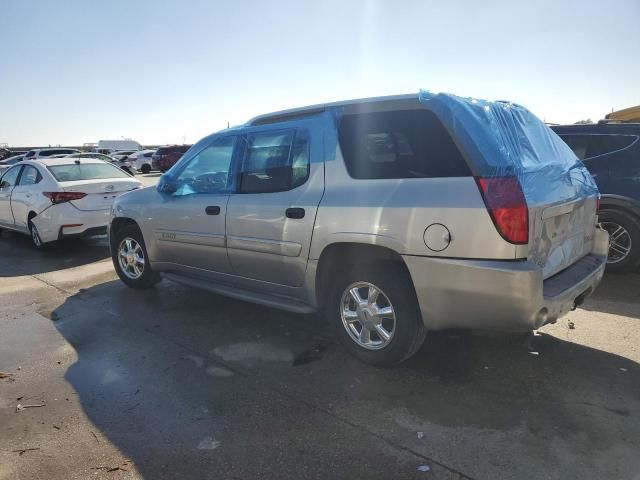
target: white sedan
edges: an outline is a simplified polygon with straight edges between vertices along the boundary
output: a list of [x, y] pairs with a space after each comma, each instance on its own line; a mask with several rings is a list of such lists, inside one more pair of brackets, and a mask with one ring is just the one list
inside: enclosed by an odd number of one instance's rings
[[2, 172], [0, 178], [0, 227], [30, 235], [35, 246], [40, 247], [44, 244], [69, 236], [85, 236], [105, 234], [109, 219], [111, 206], [115, 198], [124, 193], [142, 187], [142, 183], [115, 166], [97, 159], [57, 158], [44, 158], [36, 160], [25, 160]]

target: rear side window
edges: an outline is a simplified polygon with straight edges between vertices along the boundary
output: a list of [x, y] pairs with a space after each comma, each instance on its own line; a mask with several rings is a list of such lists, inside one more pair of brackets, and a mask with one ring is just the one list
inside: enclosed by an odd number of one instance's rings
[[607, 154], [624, 149], [631, 145], [638, 137], [631, 135], [589, 135], [589, 145], [586, 158], [588, 159], [594, 157]]
[[346, 115], [342, 118], [339, 129], [340, 145], [349, 174], [355, 179], [431, 178], [472, 176], [463, 157], [450, 136], [439, 120], [432, 112], [425, 110], [407, 110]]
[[560, 135], [561, 139], [566, 143], [580, 160], [584, 160], [587, 154], [588, 146], [589, 135]]
[[564, 134], [560, 136], [581, 160], [587, 160], [594, 157], [605, 155], [627, 148], [639, 138], [634, 135], [619, 135], [597, 134]]
[[309, 174], [309, 143], [307, 133], [302, 131], [289, 130], [285, 131], [267, 132], [248, 135], [246, 139], [246, 148], [244, 152], [240, 177], [240, 193], [261, 193], [285, 191], [301, 185], [305, 182]]
[[129, 178], [128, 174], [122, 170], [108, 163], [87, 163], [81, 164], [56, 165], [48, 166], [49, 171], [52, 173], [56, 180], [61, 182], [96, 179], [119, 178]]
[[22, 173], [20, 176], [19, 185], [22, 186], [34, 185], [40, 182], [41, 176], [37, 169], [34, 167], [29, 165], [25, 165]]
[[68, 149], [62, 149], [58, 150], [50, 150], [41, 152], [40, 155], [42, 157], [48, 157], [54, 155], [65, 154], [69, 154], [78, 153], [77, 151]]

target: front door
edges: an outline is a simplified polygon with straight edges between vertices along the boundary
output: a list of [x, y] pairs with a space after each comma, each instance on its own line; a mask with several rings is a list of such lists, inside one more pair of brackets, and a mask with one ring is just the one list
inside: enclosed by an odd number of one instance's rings
[[322, 160], [322, 129], [304, 129], [304, 122], [296, 122], [295, 128], [269, 127], [253, 127], [243, 138], [243, 148], [239, 151], [237, 192], [231, 196], [227, 210], [227, 250], [234, 274], [244, 277], [289, 286], [299, 286], [303, 284], [316, 212], [324, 191], [324, 164]]
[[152, 207], [153, 226], [156, 257], [155, 261], [162, 262], [171, 269], [171, 264], [178, 270], [196, 275], [206, 275], [211, 272], [231, 273], [231, 269], [226, 251], [225, 240], [225, 219], [229, 194], [233, 185], [233, 178], [230, 174], [235, 142], [235, 136], [218, 137], [199, 151], [195, 151], [167, 181], [171, 186], [172, 193], [161, 193], [162, 200]]
[[23, 166], [19, 165], [11, 168], [0, 177], [0, 224], [3, 224], [7, 226], [14, 226], [14, 220], [11, 208], [11, 194], [18, 180], [20, 172]]

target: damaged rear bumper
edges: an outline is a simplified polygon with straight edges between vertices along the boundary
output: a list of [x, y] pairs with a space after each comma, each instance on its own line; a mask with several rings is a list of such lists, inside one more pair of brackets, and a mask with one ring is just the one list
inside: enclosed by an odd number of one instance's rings
[[598, 229], [594, 239], [594, 247], [591, 253], [556, 275], [544, 280], [540, 268], [528, 261], [461, 260], [408, 256], [403, 257], [413, 280], [423, 320], [427, 328], [433, 330], [456, 328], [485, 329], [507, 331], [527, 331], [538, 328], [547, 323], [551, 323], [567, 313], [594, 291], [601, 280], [605, 269], [608, 247], [608, 234]]
[[80, 210], [68, 203], [63, 203], [51, 206], [32, 219], [32, 221], [38, 230], [39, 235], [43, 243], [55, 241], [65, 237], [100, 235], [105, 234], [110, 217], [110, 209], [103, 210], [87, 211]]

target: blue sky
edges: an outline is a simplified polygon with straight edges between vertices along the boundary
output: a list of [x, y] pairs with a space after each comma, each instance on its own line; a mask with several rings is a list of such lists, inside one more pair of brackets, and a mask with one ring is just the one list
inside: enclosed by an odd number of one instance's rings
[[303, 1], [172, 1], [0, 0], [0, 141], [15, 145], [79, 144], [109, 138], [131, 137], [143, 143], [193, 142], [207, 134], [265, 112], [326, 101], [417, 91], [421, 88], [489, 99], [505, 99], [521, 103], [549, 122], [572, 122], [586, 118], [599, 119], [612, 110], [640, 104], [638, 48], [640, 44], [640, 0], [522, 1]]

